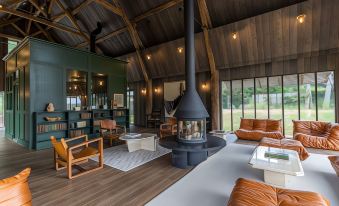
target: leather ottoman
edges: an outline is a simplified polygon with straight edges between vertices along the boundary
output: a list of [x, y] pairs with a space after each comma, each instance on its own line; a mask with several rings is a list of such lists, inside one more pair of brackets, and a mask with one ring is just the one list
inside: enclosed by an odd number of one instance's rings
[[329, 201], [325, 199], [322, 195], [314, 192], [302, 191], [278, 188], [262, 183], [251, 180], [240, 178], [236, 182], [227, 205], [230, 206], [330, 206]]
[[302, 144], [302, 143], [296, 140], [288, 139], [285, 138], [280, 140], [266, 137], [264, 137], [261, 141], [259, 145], [261, 146], [265, 146], [270, 147], [287, 149], [296, 151], [297, 152], [298, 152], [300, 160], [302, 160], [302, 161], [308, 158], [309, 156], [309, 154], [305, 148]]

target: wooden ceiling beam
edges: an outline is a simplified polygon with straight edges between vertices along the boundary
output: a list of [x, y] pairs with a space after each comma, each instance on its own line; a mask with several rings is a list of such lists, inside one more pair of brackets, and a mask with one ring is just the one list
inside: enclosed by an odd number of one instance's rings
[[[156, 14], [173, 6], [174, 6], [183, 1], [184, 0], [171, 0], [152, 9], [138, 16], [131, 20], [129, 21], [135, 23], [136, 23], [148, 17]], [[97, 42], [101, 42], [108, 39], [113, 37], [121, 33], [126, 31], [128, 29], [127, 27], [123, 27], [123, 28], [117, 30], [103, 37], [97, 39]], [[78, 43], [77, 47], [82, 47], [87, 46], [87, 42], [83, 42], [79, 44]]]
[[0, 32], [0, 37], [3, 38], [12, 39], [17, 41], [21, 41], [23, 38], [12, 35], [1, 33]]
[[156, 7], [151, 9], [144, 13], [136, 17], [131, 21], [135, 22], [138, 22], [148, 17], [156, 14], [159, 13], [164, 10], [169, 9], [169, 8], [174, 6], [183, 1], [184, 0], [171, 0]]
[[16, 17], [18, 18], [9, 19], [11, 20], [0, 21], [0, 27], [3, 27], [9, 25], [13, 23], [15, 23], [21, 19], [22, 18]]
[[[28, 22], [26, 28], [26, 35], [29, 35], [31, 28], [32, 24], [32, 20], [28, 20]], [[33, 11], [33, 7], [31, 5], [30, 9], [30, 13], [34, 12]], [[39, 11], [35, 12], [38, 13], [39, 13]]]
[[14, 23], [11, 24], [21, 35], [26, 36], [26, 33]]
[[211, 74], [211, 117], [212, 129], [215, 130], [219, 130], [220, 128], [220, 104], [218, 100], [220, 99], [219, 76], [219, 72], [216, 68], [216, 65], [214, 56], [209, 36], [209, 29], [213, 28], [212, 27], [212, 24], [208, 10], [205, 0], [197, 0], [200, 15], [201, 19], [205, 46], [209, 65]]
[[148, 75], [144, 61], [142, 57], [141, 50], [142, 49], [144, 48], [139, 36], [135, 28], [135, 25], [131, 22], [127, 16], [126, 12], [122, 9], [117, 0], [113, 0], [114, 4], [122, 11], [122, 15], [121, 16], [126, 25], [128, 30], [134, 46], [136, 50], [136, 52], [139, 62], [144, 78], [146, 82], [150, 81], [150, 79]]
[[3, 12], [17, 16], [43, 24], [54, 28], [59, 30], [75, 34], [76, 35], [82, 36], [82, 34], [78, 31], [77, 31], [72, 28], [52, 22], [49, 20], [44, 19], [22, 12], [7, 8], [3, 6], [4, 7], [0, 8], [0, 12]]
[[41, 13], [47, 18], [48, 18], [48, 16], [46, 12], [40, 7], [38, 2], [36, 1], [38, 0], [29, 0], [29, 2], [40, 12], [38, 12], [34, 15], [37, 16]]
[[51, 14], [53, 6], [55, 0], [51, 0], [48, 7], [47, 13], [50, 14]]
[[68, 11], [60, 1], [61, 0], [55, 0], [55, 1], [59, 7], [63, 10], [67, 17], [71, 22], [77, 29], [81, 34], [84, 39], [89, 42], [90, 40], [89, 36], [83, 32], [82, 32], [80, 27], [73, 15]]
[[44, 35], [49, 41], [54, 42], [55, 42], [55, 41], [51, 35], [45, 30], [36, 22], [34, 22], [34, 24]]
[[[73, 16], [79, 13], [83, 8], [87, 6], [91, 3], [95, 1], [96, 0], [86, 0], [80, 4], [71, 11], [71, 13]], [[61, 20], [62, 18], [66, 17], [66, 13], [65, 12], [61, 12], [63, 13], [58, 14], [51, 18], [52, 20], [56, 21], [56, 22]]]
[[105, 8], [118, 15], [121, 16], [123, 15], [123, 13], [121, 9], [122, 8], [119, 8], [115, 6], [112, 5], [112, 4], [105, 0], [95, 0], [96, 3], [99, 4]]

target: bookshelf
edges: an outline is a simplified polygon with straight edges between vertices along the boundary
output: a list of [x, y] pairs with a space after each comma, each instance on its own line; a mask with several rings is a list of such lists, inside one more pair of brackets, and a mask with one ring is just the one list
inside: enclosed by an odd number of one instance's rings
[[[111, 119], [116, 120], [118, 124], [129, 128], [129, 110], [124, 108], [118, 109], [102, 109], [94, 110], [72, 111], [41, 112], [34, 112], [34, 122], [33, 126], [34, 136], [34, 149], [38, 150], [45, 149], [53, 147], [50, 142], [50, 136], [55, 136], [58, 140], [62, 138], [69, 138], [86, 134], [91, 138], [99, 137], [100, 121], [104, 119]], [[45, 117], [60, 118], [56, 121], [47, 121]]]

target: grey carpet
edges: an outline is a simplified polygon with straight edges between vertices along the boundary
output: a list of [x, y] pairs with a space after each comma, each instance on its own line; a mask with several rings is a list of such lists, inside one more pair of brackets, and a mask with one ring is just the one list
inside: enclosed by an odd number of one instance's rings
[[[158, 145], [157, 146], [157, 150], [155, 151], [139, 150], [132, 152], [128, 152], [127, 145], [122, 145], [116, 146], [105, 149], [104, 150], [104, 164], [111, 167], [118, 169], [122, 171], [129, 171], [150, 161], [160, 157], [171, 152], [171, 150], [169, 150]], [[97, 158], [93, 158], [92, 160], [97, 161]]]

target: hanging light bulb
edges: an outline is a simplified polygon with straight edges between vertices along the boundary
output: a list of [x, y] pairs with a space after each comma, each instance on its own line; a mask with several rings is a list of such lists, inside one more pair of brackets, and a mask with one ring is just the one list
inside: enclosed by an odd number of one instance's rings
[[237, 39], [237, 33], [235, 31], [233, 34], [232, 32], [232, 37], [233, 39]]
[[297, 16], [297, 19], [300, 24], [304, 23], [306, 16], [305, 14], [300, 14], [302, 15]]

